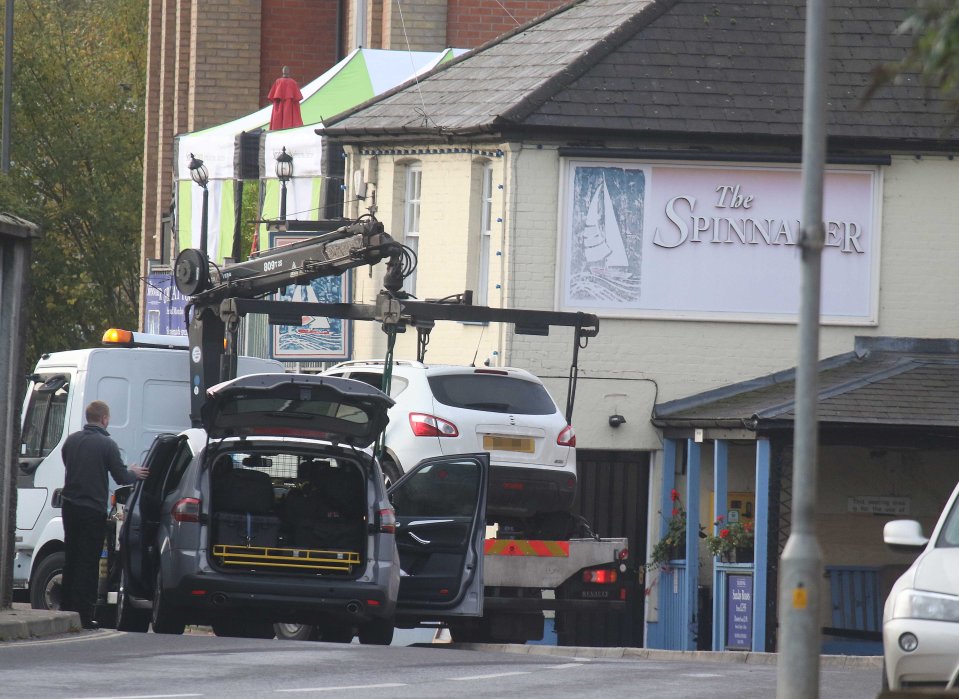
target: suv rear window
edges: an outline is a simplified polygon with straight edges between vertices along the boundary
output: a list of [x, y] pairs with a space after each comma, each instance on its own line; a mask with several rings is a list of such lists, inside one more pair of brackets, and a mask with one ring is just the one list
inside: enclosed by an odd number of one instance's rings
[[549, 415], [558, 411], [545, 388], [540, 384], [508, 376], [485, 374], [450, 374], [430, 376], [428, 381], [435, 399], [441, 403], [452, 407], [490, 412], [536, 415]]

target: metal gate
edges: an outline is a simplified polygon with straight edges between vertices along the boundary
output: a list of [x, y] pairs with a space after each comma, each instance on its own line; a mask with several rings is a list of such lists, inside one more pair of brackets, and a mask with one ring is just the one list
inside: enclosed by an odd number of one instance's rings
[[577, 450], [578, 485], [574, 511], [586, 518], [596, 534], [602, 537], [628, 537], [631, 565], [629, 574], [634, 583], [628, 591], [626, 611], [621, 613], [597, 614], [593, 612], [566, 612], [557, 614], [557, 633], [559, 646], [640, 647], [643, 641], [644, 605], [643, 587], [638, 583], [636, 566], [645, 560], [648, 516], [649, 452]]

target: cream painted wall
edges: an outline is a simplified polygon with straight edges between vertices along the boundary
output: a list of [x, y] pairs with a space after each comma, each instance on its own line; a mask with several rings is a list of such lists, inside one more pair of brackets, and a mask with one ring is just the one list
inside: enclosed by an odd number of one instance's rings
[[[648, 423], [654, 402], [667, 401], [791, 367], [797, 363], [796, 327], [788, 324], [615, 319], [601, 319], [600, 333], [580, 355], [580, 378], [575, 424], [580, 448], [659, 450], [660, 438]], [[954, 223], [959, 217], [959, 162], [935, 157], [895, 157], [890, 166], [880, 168], [883, 180], [879, 324], [874, 327], [823, 327], [821, 338], [821, 357], [852, 351], [855, 335], [959, 337], [959, 315], [953, 309], [959, 294], [959, 276], [954, 269], [959, 246]], [[492, 157], [494, 171], [494, 208], [504, 220], [493, 229], [493, 249], [503, 254], [491, 258], [490, 305], [551, 310], [555, 309], [561, 160], [556, 147], [548, 144], [483, 143], [471, 147], [503, 151], [502, 157]], [[398, 238], [402, 230], [402, 202], [393, 200], [402, 189], [394, 180], [404, 161], [417, 158], [424, 164], [418, 296], [438, 297], [461, 291], [469, 285], [468, 250], [472, 154], [441, 154], [377, 156], [377, 215]], [[557, 402], [563, 405], [572, 346], [571, 331], [555, 328], [549, 337], [515, 336], [494, 324], [488, 327], [446, 323], [434, 330], [428, 356], [430, 362], [469, 363], [478, 347], [477, 360], [526, 368], [545, 378]], [[356, 357], [382, 356], [383, 334], [371, 324], [356, 329]], [[356, 278], [357, 300], [372, 301], [381, 281], [359, 269]], [[397, 357], [415, 357], [415, 337], [409, 332], [397, 343]], [[613, 409], [626, 417], [627, 423], [615, 431], [607, 423]], [[369, 158], [352, 152], [348, 169], [362, 168]], [[448, 144], [410, 144], [408, 150], [449, 148]]]
[[[422, 165], [421, 217], [416, 296], [421, 299], [440, 298], [476, 288], [479, 221], [478, 209], [482, 188], [478, 181], [483, 163], [490, 163], [493, 168], [493, 219], [501, 219], [503, 204], [503, 156], [488, 157], [469, 153], [435, 153], [413, 154], [399, 153], [376, 156], [375, 174], [365, 202], [353, 202], [349, 215], [355, 216], [366, 213], [375, 190], [377, 217], [396, 240], [403, 240], [406, 169], [411, 162]], [[439, 322], [432, 332], [427, 357], [429, 363], [470, 364], [475, 359], [477, 366], [488, 360], [492, 366], [502, 365], [500, 330], [495, 324], [488, 325]], [[385, 352], [385, 336], [377, 323], [358, 323], [354, 326], [355, 358], [381, 358]], [[502, 225], [493, 220], [488, 305], [501, 306], [502, 271], [501, 267]], [[376, 266], [372, 278], [366, 269], [357, 270], [354, 277], [355, 301], [371, 304], [381, 288], [385, 264]], [[413, 360], [416, 356], [416, 333], [409, 331], [397, 337], [395, 358]], [[369, 158], [349, 148], [348, 173], [358, 169], [370, 173]], [[474, 150], [495, 153], [497, 145], [477, 146]], [[348, 178], [347, 202], [354, 199], [352, 178]], [[421, 144], [403, 150], [428, 150], [437, 147]]]

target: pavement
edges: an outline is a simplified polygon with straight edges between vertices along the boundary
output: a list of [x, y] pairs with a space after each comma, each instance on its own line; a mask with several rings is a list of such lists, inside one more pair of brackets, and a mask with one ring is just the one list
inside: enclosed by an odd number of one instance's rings
[[39, 610], [32, 609], [29, 604], [19, 603], [14, 603], [12, 608], [0, 609], [0, 642], [8, 641], [25, 640], [53, 635], [81, 631], [80, 615], [75, 612]]
[[[675, 660], [762, 665], [776, 665], [777, 653], [727, 651], [723, 652], [701, 651], [679, 651], [625, 647], [564, 647], [543, 645], [450, 643], [442, 645], [454, 648], [536, 655], [593, 658]], [[0, 642], [34, 639], [54, 635], [81, 631], [79, 615], [74, 612], [35, 610], [29, 604], [15, 603], [11, 609], [0, 609]], [[822, 655], [820, 659], [820, 667], [847, 668], [882, 668], [882, 656], [873, 656]]]

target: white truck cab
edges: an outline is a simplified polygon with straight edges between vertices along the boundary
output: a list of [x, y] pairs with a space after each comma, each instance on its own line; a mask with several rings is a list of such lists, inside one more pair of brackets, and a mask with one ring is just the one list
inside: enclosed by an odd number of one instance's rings
[[[176, 433], [190, 427], [190, 360], [186, 336], [162, 336], [109, 329], [104, 336], [104, 347], [66, 351], [43, 355], [30, 378], [23, 404], [13, 576], [14, 589], [28, 590], [33, 608], [59, 608], [63, 559], [63, 528], [60, 510], [64, 471], [60, 449], [67, 435], [82, 428], [85, 423], [85, 406], [95, 399], [107, 402], [111, 412], [109, 432], [119, 446], [126, 464], [138, 464], [157, 434]], [[283, 372], [283, 364], [273, 360], [239, 357], [238, 374]]]

